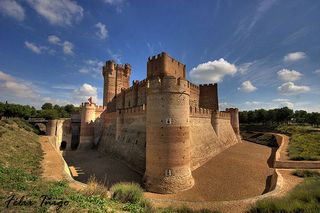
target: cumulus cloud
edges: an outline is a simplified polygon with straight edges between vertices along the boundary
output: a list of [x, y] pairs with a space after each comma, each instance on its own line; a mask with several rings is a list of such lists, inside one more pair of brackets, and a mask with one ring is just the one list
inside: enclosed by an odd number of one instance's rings
[[303, 59], [307, 57], [307, 55], [303, 52], [291, 52], [293, 53], [288, 53], [288, 54], [284, 56], [284, 60], [285, 62], [289, 62], [298, 61]]
[[245, 81], [245, 83], [244, 81], [238, 89], [239, 90], [243, 92], [249, 93], [254, 91], [258, 89], [249, 81]]
[[22, 6], [14, 0], [1, 0], [0, 3], [0, 13], [4, 14], [4, 15], [12, 17], [19, 21], [23, 21], [25, 18], [25, 12]]
[[196, 67], [193, 68], [190, 72], [190, 76], [192, 80], [198, 83], [207, 83], [218, 82], [222, 81], [224, 76], [229, 75], [234, 75], [237, 71], [237, 69], [235, 65], [230, 63], [222, 58], [218, 59], [220, 60], [209, 61], [205, 63], [200, 64]]
[[306, 93], [306, 92], [310, 91], [310, 87], [306, 86], [300, 86], [296, 85], [292, 82], [289, 82], [285, 83], [278, 87], [278, 90], [282, 93], [288, 95], [293, 95], [302, 93]]
[[29, 0], [27, 1], [30, 5], [36, 12], [47, 20], [50, 24], [64, 26], [71, 26], [72, 24], [81, 20], [83, 16], [83, 8], [79, 5], [78, 5], [76, 1], [68, 0], [53, 0], [55, 1], [49, 0]]
[[279, 78], [284, 81], [295, 81], [301, 78], [302, 74], [300, 72], [293, 70], [283, 69], [277, 72]]
[[74, 46], [71, 42], [67, 41], [66, 40], [63, 44], [63, 50], [64, 54], [71, 55], [75, 54], [74, 53], [73, 50]]
[[53, 44], [60, 45], [61, 43], [60, 44], [61, 40], [58, 36], [53, 35], [49, 35], [51, 36], [48, 36], [48, 42], [52, 43]]
[[97, 92], [97, 88], [89, 84], [85, 83], [81, 86], [81, 87], [76, 89], [73, 91], [73, 95], [80, 103], [83, 102], [88, 101], [86, 100], [90, 97], [92, 97], [95, 102], [99, 101], [98, 100]]
[[7, 97], [11, 97], [12, 96], [22, 98], [27, 98], [34, 99], [37, 95], [35, 91], [33, 89], [30, 83], [20, 80], [2, 71], [0, 71], [0, 96]]
[[96, 25], [95, 23], [95, 27], [99, 29], [98, 30], [96, 33], [97, 36], [101, 39], [106, 39], [108, 36], [108, 29], [107, 31], [106, 25], [105, 25], [100, 22], [99, 21]]

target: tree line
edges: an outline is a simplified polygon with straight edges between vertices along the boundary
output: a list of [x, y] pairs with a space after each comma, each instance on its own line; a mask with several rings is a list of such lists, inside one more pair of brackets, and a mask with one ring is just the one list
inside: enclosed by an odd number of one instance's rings
[[8, 103], [4, 103], [0, 102], [0, 118], [3, 117], [17, 117], [26, 119], [33, 118], [57, 119], [58, 118], [69, 118], [71, 114], [79, 111], [79, 107], [75, 107], [74, 105], [70, 104], [64, 106], [54, 105], [51, 103], [44, 103], [39, 111], [35, 107], [27, 105], [14, 104]]
[[299, 110], [293, 111], [294, 110], [287, 108], [289, 107], [282, 107], [284, 108], [270, 109], [271, 110], [260, 109], [248, 111], [242, 111], [239, 113], [239, 117], [240, 123], [276, 123], [278, 124], [283, 123], [287, 123], [291, 122], [296, 123], [303, 124], [307, 123], [313, 125], [319, 126], [320, 124], [320, 113], [316, 112], [308, 113], [309, 112], [303, 110]]

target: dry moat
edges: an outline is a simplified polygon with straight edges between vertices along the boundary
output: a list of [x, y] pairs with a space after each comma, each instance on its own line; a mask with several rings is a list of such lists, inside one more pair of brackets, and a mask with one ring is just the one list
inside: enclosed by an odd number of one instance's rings
[[[195, 185], [191, 189], [174, 194], [163, 194], [145, 193], [145, 197], [159, 199], [169, 199], [189, 201], [210, 201], [233, 200], [248, 198], [268, 192], [270, 188], [270, 178], [274, 174], [274, 170], [271, 166], [274, 158], [272, 150], [270, 147], [260, 145], [244, 141], [243, 143], [238, 143], [217, 155], [201, 167], [193, 171], [192, 174], [195, 180]], [[71, 167], [75, 167], [78, 174], [73, 178], [81, 182], [85, 182], [93, 175], [99, 180], [109, 187], [113, 184], [119, 182], [135, 182], [141, 184], [142, 175], [128, 167], [126, 164], [116, 158], [94, 150], [82, 152], [80, 151], [66, 151], [64, 157], [67, 163]]]

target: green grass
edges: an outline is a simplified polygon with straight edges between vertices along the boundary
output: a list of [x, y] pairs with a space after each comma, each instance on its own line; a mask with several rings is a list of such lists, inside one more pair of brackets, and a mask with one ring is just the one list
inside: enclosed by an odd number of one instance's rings
[[288, 150], [289, 154], [289, 158], [292, 160], [320, 160], [320, 130], [316, 130], [313, 128], [309, 126], [300, 126], [292, 125], [290, 126], [286, 125], [282, 125], [277, 128], [277, 130], [281, 132], [290, 136], [289, 148]]
[[252, 138], [253, 131], [266, 132], [275, 132], [285, 134], [289, 136], [290, 138], [288, 151], [290, 160], [320, 160], [320, 128], [315, 128], [311, 126], [305, 125], [306, 126], [300, 125], [296, 125], [292, 124], [288, 125], [287, 124], [283, 125], [243, 125], [243, 123], [240, 127], [241, 129], [243, 138], [250, 141], [256, 142], [257, 139]]
[[[39, 141], [39, 136], [35, 134], [34, 130], [25, 121], [16, 119], [0, 120], [0, 123], [0, 186], [0, 213], [6, 210], [13, 212], [47, 212], [49, 208], [59, 210], [59, 212], [75, 212], [79, 211], [100, 212], [117, 212], [122, 209], [127, 205], [107, 198], [100, 193], [102, 191], [93, 190], [94, 193], [88, 194], [88, 191], [80, 192], [74, 190], [69, 187], [67, 181], [46, 181], [41, 176], [42, 170], [40, 165], [43, 155]], [[24, 198], [32, 201], [34, 205], [20, 206], [13, 206], [11, 201], [7, 210], [6, 201], [12, 196], [19, 199], [24, 196]], [[54, 205], [47, 204], [49, 197], [55, 201]], [[62, 201], [68, 201], [67, 206], [63, 205]], [[141, 208], [138, 204], [133, 204]], [[45, 202], [41, 205], [44, 198]]]
[[301, 171], [298, 170], [293, 172], [293, 174], [298, 176], [305, 177], [304, 182], [295, 187], [286, 197], [278, 199], [267, 199], [259, 201], [247, 212], [254, 213], [267, 213], [271, 212], [278, 213], [276, 212], [283, 213], [307, 212], [313, 213], [320, 212], [320, 178], [319, 173], [305, 170]]
[[139, 203], [143, 198], [143, 191], [139, 185], [135, 183], [118, 183], [114, 185], [113, 185], [110, 190], [112, 194], [112, 196], [111, 194], [112, 199], [126, 203]]

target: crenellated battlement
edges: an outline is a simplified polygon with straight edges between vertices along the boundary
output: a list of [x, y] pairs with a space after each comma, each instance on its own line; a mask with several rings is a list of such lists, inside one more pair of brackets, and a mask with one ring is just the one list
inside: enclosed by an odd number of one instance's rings
[[212, 87], [217, 86], [217, 83], [212, 83], [214, 84], [201, 84], [198, 86], [203, 87]]
[[193, 117], [206, 117], [210, 118], [212, 114], [212, 110], [203, 108], [195, 107], [190, 106], [190, 116]]
[[145, 104], [140, 106], [134, 107], [123, 109], [119, 109], [118, 111], [119, 115], [130, 114], [138, 114], [142, 112], [145, 112], [146, 110], [146, 106]]
[[162, 53], [155, 56], [151, 57], [148, 58], [147, 67], [147, 78], [149, 79], [158, 77], [169, 76], [174, 76], [178, 78], [186, 78], [186, 65], [174, 59], [166, 53], [162, 51]]

